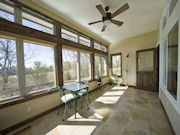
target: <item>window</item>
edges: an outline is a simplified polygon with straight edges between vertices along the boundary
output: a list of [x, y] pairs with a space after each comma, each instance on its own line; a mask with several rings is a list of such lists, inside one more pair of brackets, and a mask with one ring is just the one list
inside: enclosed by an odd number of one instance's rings
[[178, 23], [176, 23], [169, 33], [168, 36], [168, 65], [167, 70], [168, 68], [167, 79], [167, 88], [170, 93], [175, 97], [177, 96], [177, 78], [178, 62]]
[[80, 36], [79, 39], [79, 43], [81, 43], [82, 44], [90, 47], [91, 43], [90, 45], [90, 40], [84, 37]]
[[10, 21], [14, 22], [14, 14], [13, 16], [14, 12], [14, 8], [11, 7], [0, 2], [0, 17], [1, 17]]
[[80, 75], [81, 81], [86, 80], [90, 80], [91, 78], [91, 61], [90, 54], [88, 53], [80, 52]]
[[107, 48], [105, 46], [101, 45], [101, 51], [106, 52], [107, 52]]
[[101, 76], [106, 76], [107, 74], [107, 63], [106, 65], [107, 61], [107, 57], [100, 57], [101, 67]]
[[63, 28], [61, 30], [61, 37], [68, 40], [75, 42], [78, 42], [78, 35], [77, 34]]
[[[24, 42], [24, 52], [25, 70], [26, 84], [26, 88], [27, 92], [31, 92], [31, 93], [36, 91], [43, 90], [51, 88], [55, 86], [55, 77], [54, 58], [54, 48], [46, 46]], [[48, 53], [48, 57], [47, 55]]]
[[95, 42], [94, 43], [94, 47], [95, 49], [100, 50], [100, 44]]
[[31, 15], [24, 12], [22, 14], [23, 20], [22, 18], [22, 23], [23, 25], [37, 30], [51, 34], [54, 34], [54, 31], [53, 24], [47, 22], [41, 19]]
[[63, 49], [62, 55], [63, 57], [63, 74], [64, 72], [63, 77], [64, 83], [66, 83], [77, 82], [78, 80], [78, 55], [77, 51], [75, 51]]
[[20, 94], [18, 87], [18, 78], [16, 72], [17, 74], [17, 67], [16, 50], [16, 41], [11, 39], [5, 38], [1, 38], [0, 36], [0, 100], [11, 97], [16, 96]]
[[100, 60], [100, 56], [95, 56], [95, 78], [100, 78], [101, 76], [101, 72], [100, 63], [101, 65]]
[[178, 0], [171, 0], [169, 8], [169, 16], [170, 16], [174, 8], [175, 7]]
[[105, 56], [101, 56], [95, 55], [95, 77], [96, 79], [107, 75], [107, 64], [106, 57]]
[[111, 55], [112, 69], [112, 74], [117, 74], [118, 76], [122, 76], [122, 57], [121, 53], [119, 54], [115, 54]]

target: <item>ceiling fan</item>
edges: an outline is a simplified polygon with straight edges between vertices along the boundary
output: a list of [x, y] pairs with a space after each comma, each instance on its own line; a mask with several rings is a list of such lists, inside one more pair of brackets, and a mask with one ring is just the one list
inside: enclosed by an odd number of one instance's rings
[[126, 4], [125, 4], [120, 8], [113, 13], [108, 12], [109, 8], [109, 6], [105, 7], [105, 12], [104, 10], [102, 6], [103, 5], [97, 5], [96, 7], [102, 15], [102, 20], [89, 23], [88, 24], [90, 25], [102, 22], [104, 23], [101, 32], [105, 31], [106, 27], [111, 23], [115, 24], [119, 26], [120, 26], [124, 23], [123, 22], [111, 19], [123, 12], [129, 8], [129, 6], [127, 2]]

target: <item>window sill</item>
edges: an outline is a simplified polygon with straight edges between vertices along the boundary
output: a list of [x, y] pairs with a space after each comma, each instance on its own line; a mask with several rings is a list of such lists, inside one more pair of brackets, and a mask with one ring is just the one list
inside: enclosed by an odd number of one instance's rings
[[53, 89], [45, 90], [41, 91], [33, 93], [34, 94], [29, 94], [25, 96], [21, 96], [9, 99], [5, 101], [2, 101], [0, 104], [0, 109], [8, 107], [12, 105], [14, 105], [24, 102], [34, 99], [44, 96], [58, 92], [58, 89], [56, 88], [51, 88]]

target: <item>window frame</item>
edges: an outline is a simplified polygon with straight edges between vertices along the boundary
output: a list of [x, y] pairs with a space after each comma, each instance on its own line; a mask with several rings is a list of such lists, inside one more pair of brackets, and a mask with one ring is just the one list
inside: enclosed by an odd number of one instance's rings
[[120, 53], [122, 52], [113, 54], [109, 55], [111, 56], [111, 73], [113, 76], [113, 56], [120, 56], [121, 57], [120, 62], [120, 71], [121, 75], [118, 75], [118, 77], [122, 77], [122, 53]]

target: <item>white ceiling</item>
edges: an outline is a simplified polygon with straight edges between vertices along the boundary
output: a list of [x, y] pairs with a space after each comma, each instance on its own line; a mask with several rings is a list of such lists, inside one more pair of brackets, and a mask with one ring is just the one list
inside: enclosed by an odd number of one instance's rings
[[[148, 32], [158, 29], [159, 21], [164, 5], [164, 4], [166, 0], [32, 0], [35, 2], [41, 5], [46, 5], [50, 10], [54, 10], [57, 14], [61, 14], [62, 15], [69, 20], [70, 20], [99, 35], [103, 38], [111, 43], [112, 43], [134, 36]], [[121, 14], [115, 17], [114, 19], [121, 21], [125, 22], [124, 23], [121, 27], [119, 27], [113, 24], [110, 24], [105, 32], [101, 32], [102, 27], [104, 23], [101, 23], [89, 26], [88, 23], [94, 21], [101, 20], [102, 16], [98, 10], [96, 9], [96, 5], [101, 4], [104, 8], [107, 4], [110, 8], [109, 12], [114, 12], [124, 4], [127, 2], [128, 3], [130, 8]]]

